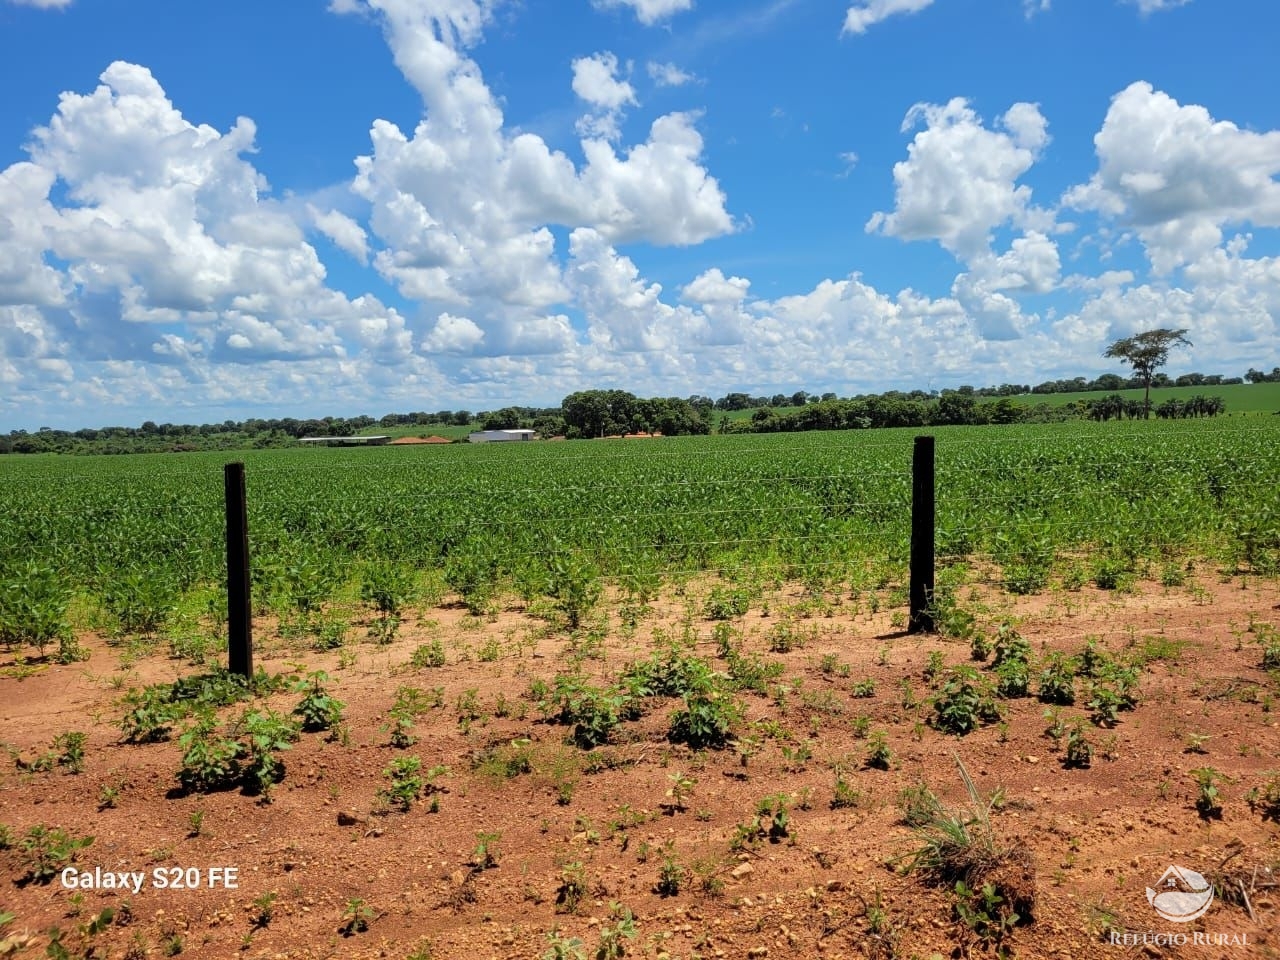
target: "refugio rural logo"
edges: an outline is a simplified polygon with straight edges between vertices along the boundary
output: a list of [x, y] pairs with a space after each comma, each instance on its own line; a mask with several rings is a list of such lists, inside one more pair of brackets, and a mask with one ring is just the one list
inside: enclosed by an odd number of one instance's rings
[[1181, 923], [1192, 921], [1202, 916], [1212, 904], [1214, 897], [1214, 887], [1202, 875], [1189, 869], [1174, 865], [1168, 868], [1157, 883], [1156, 888], [1146, 888], [1146, 898], [1162, 919], [1172, 922]]
[[[1213, 903], [1215, 893], [1213, 885], [1204, 876], [1190, 869], [1174, 865], [1168, 868], [1154, 886], [1145, 889], [1147, 900], [1159, 916], [1166, 921], [1181, 924], [1196, 920], [1205, 914]], [[1202, 931], [1187, 932], [1177, 930], [1169, 932], [1129, 932], [1111, 931], [1110, 943], [1120, 946], [1171, 946], [1196, 945], [1226, 947], [1249, 945], [1248, 935], [1244, 933], [1217, 933]]]

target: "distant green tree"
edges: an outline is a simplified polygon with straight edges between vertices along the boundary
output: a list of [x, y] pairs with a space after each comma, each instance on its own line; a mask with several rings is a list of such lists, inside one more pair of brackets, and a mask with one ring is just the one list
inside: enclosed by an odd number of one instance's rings
[[633, 394], [619, 390], [587, 390], [571, 394], [563, 400], [561, 408], [568, 434], [572, 438], [585, 438], [600, 437], [631, 432], [633, 423], [638, 421], [638, 400]]
[[934, 423], [942, 425], [969, 425], [976, 422], [976, 400], [971, 396], [958, 393], [945, 393], [938, 401], [932, 418]]
[[490, 412], [482, 417], [482, 426], [484, 430], [497, 430], [516, 429], [526, 426], [518, 409], [513, 407], [505, 407], [496, 411]]
[[1150, 389], [1156, 370], [1167, 362], [1170, 348], [1175, 345], [1192, 346], [1191, 342], [1185, 338], [1186, 329], [1175, 330], [1158, 328], [1137, 334], [1133, 337], [1118, 339], [1110, 345], [1103, 355], [1108, 358], [1115, 358], [1129, 364], [1144, 386], [1144, 420], [1150, 417]]
[[753, 404], [750, 396], [744, 393], [738, 392], [734, 392], [728, 394], [715, 402], [715, 410], [732, 411], [748, 409], [753, 406], [762, 406], [766, 404]]

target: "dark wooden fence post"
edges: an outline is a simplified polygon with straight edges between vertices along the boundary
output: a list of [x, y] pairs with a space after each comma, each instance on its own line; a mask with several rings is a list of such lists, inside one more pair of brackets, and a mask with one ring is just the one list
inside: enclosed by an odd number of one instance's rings
[[228, 614], [228, 671], [250, 678], [253, 674], [250, 592], [250, 576], [248, 542], [245, 467], [243, 463], [227, 463], [224, 469], [225, 494]]
[[914, 441], [912, 482], [911, 545], [908, 633], [934, 633], [935, 625], [930, 611], [933, 604], [935, 552], [935, 438], [931, 436], [917, 436]]

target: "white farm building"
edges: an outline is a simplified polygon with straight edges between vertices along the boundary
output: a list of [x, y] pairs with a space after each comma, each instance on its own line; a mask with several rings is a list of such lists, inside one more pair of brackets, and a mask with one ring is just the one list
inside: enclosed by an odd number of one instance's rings
[[475, 443], [517, 441], [526, 441], [535, 439], [536, 435], [535, 431], [531, 429], [505, 429], [501, 430], [489, 430], [470, 433], [468, 437], [469, 442]]

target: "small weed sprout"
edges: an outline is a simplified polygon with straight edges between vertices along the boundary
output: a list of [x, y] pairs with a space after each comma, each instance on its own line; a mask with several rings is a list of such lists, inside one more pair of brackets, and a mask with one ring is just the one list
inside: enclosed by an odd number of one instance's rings
[[329, 730], [341, 723], [344, 703], [336, 699], [325, 690], [323, 684], [331, 678], [323, 671], [314, 671], [304, 680], [297, 681], [293, 687], [294, 692], [305, 693], [304, 697], [293, 710], [293, 715], [300, 717], [303, 731], [314, 732]]
[[900, 697], [899, 701], [901, 706], [904, 710], [914, 710], [919, 704], [912, 685], [909, 678], [904, 677], [900, 682]]
[[1059, 707], [1048, 707], [1042, 715], [1047, 723], [1042, 735], [1053, 741], [1056, 746], [1060, 745], [1067, 732], [1066, 720], [1062, 717]]
[[419, 645], [415, 650], [411, 658], [411, 665], [416, 669], [436, 668], [443, 667], [446, 661], [443, 645], [438, 637], [426, 644]]
[[66, 866], [75, 861], [78, 851], [92, 844], [93, 836], [76, 837], [59, 827], [48, 827], [42, 824], [37, 824], [29, 829], [17, 845], [20, 858], [26, 867], [26, 879], [37, 884], [47, 884]]
[[793, 747], [784, 745], [780, 748], [783, 758], [783, 769], [789, 773], [798, 773], [803, 772], [808, 762], [812, 757], [812, 751], [811, 744], [807, 741]]
[[407, 811], [415, 800], [421, 797], [423, 789], [423, 780], [421, 776], [421, 759], [415, 755], [395, 758], [383, 771], [384, 776], [389, 778], [390, 784], [379, 791], [379, 797], [391, 804]]
[[83, 732], [73, 731], [55, 736], [52, 749], [56, 752], [55, 761], [58, 766], [66, 768], [69, 773], [76, 774], [83, 772], [85, 759], [84, 750], [87, 737]]
[[347, 903], [342, 916], [342, 924], [338, 930], [344, 937], [349, 937], [357, 933], [362, 933], [367, 931], [371, 922], [377, 917], [376, 912], [362, 898], [351, 898]]
[[1045, 660], [1039, 678], [1038, 697], [1043, 702], [1059, 705], [1072, 705], [1075, 701], [1074, 676], [1075, 672], [1071, 660], [1060, 653], [1053, 652]]
[[934, 702], [933, 725], [939, 730], [958, 735], [967, 734], [981, 725], [998, 721], [1001, 717], [1000, 710], [992, 698], [989, 687], [972, 667], [958, 666], [952, 668], [946, 682]]
[[611, 923], [600, 925], [600, 943], [595, 954], [595, 960], [619, 960], [626, 955], [626, 947], [624, 941], [634, 939], [638, 931], [630, 909], [616, 902], [610, 902], [610, 915]]
[[841, 772], [837, 771], [833, 798], [830, 804], [831, 810], [857, 808], [862, 801], [861, 793], [849, 783]]
[[1087, 768], [1091, 765], [1094, 753], [1094, 747], [1087, 737], [1081, 720], [1076, 719], [1067, 731], [1063, 765], [1068, 768]]
[[956, 881], [954, 891], [956, 896], [955, 907], [958, 918], [986, 945], [995, 947], [999, 955], [1006, 955], [1002, 944], [1022, 918], [1008, 906], [995, 885], [985, 882], [978, 891], [971, 890], [964, 881]]
[[663, 897], [669, 897], [678, 896], [684, 884], [686, 871], [683, 865], [668, 845], [663, 854], [663, 861], [659, 870], [659, 876], [653, 891]]
[[883, 770], [888, 770], [892, 762], [892, 753], [888, 745], [887, 734], [883, 731], [877, 731], [869, 736], [865, 764], [869, 768]]
[[783, 620], [771, 627], [767, 633], [766, 640], [770, 652], [784, 654], [803, 647], [809, 639], [804, 632], [797, 628], [791, 620]]
[[1189, 772], [1197, 786], [1197, 796], [1195, 802], [1195, 807], [1202, 820], [1222, 819], [1221, 793], [1216, 785], [1220, 782], [1225, 782], [1227, 778], [1213, 767], [1205, 766]]
[[587, 960], [586, 945], [579, 937], [561, 937], [557, 931], [552, 931], [547, 934], [548, 948], [542, 955], [541, 960]]
[[668, 776], [671, 786], [666, 792], [665, 796], [669, 799], [668, 803], [662, 804], [669, 814], [686, 811], [685, 800], [691, 795], [696, 781], [678, 771]]
[[393, 709], [390, 715], [390, 722], [383, 728], [389, 731], [389, 741], [391, 746], [400, 749], [405, 749], [417, 743], [417, 737], [412, 732], [414, 725], [413, 715], [404, 710], [397, 710]]
[[503, 835], [499, 832], [477, 832], [477, 843], [472, 855], [471, 864], [475, 870], [483, 871], [497, 866], [499, 857], [497, 846]]
[[401, 624], [401, 616], [394, 614], [381, 614], [370, 621], [367, 633], [368, 637], [380, 646], [390, 645], [395, 639]]
[[941, 675], [945, 667], [945, 657], [941, 650], [934, 650], [929, 652], [927, 664], [923, 672], [923, 676], [926, 681], [932, 685]]
[[1247, 800], [1251, 809], [1256, 813], [1260, 813], [1264, 820], [1280, 823], [1280, 774], [1273, 773], [1266, 775], [1270, 778], [1263, 785], [1252, 788], [1247, 795]]
[[1108, 940], [1112, 933], [1123, 933], [1126, 928], [1122, 917], [1118, 909], [1110, 905], [1104, 900], [1100, 900], [1095, 904], [1091, 904], [1088, 910], [1091, 926], [1101, 940]]
[[790, 799], [786, 794], [778, 793], [762, 798], [756, 809], [756, 819], [762, 829], [766, 823], [765, 834], [772, 844], [794, 837], [789, 816]]
[[819, 664], [819, 670], [825, 676], [834, 676], [847, 677], [850, 673], [851, 669], [849, 664], [845, 663], [834, 653], [824, 654]]
[[260, 929], [268, 927], [273, 917], [273, 906], [278, 894], [274, 892], [266, 892], [253, 901], [256, 912], [252, 924], [255, 929]]
[[564, 866], [561, 871], [560, 882], [556, 891], [556, 912], [574, 914], [587, 894], [585, 870], [581, 862], [574, 861]]
[[99, 810], [116, 809], [121, 792], [120, 786], [113, 786], [109, 784], [103, 784], [99, 791], [98, 802]]

